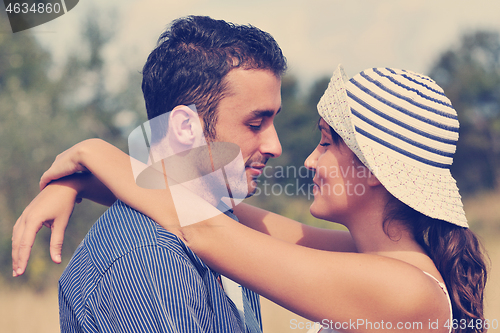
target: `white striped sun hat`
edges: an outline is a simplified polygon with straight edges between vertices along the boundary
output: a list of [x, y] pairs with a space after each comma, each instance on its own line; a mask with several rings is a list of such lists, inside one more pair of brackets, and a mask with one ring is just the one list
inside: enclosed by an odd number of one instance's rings
[[334, 73], [327, 89], [318, 104], [319, 114], [342, 138], [347, 145], [370, 170], [390, 193], [398, 199], [412, 208], [432, 218], [443, 220], [464, 227], [468, 227], [460, 195], [456, 183], [449, 170], [452, 163], [458, 137], [459, 124], [456, 112], [440, 87], [429, 77], [409, 71], [386, 68], [376, 68], [363, 71], [349, 80], [345, 74], [343, 69], [341, 65]]

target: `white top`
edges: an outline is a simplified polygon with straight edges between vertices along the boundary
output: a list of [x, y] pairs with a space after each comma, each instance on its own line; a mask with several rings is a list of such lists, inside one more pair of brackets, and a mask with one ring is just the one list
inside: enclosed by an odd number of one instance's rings
[[449, 305], [450, 314], [449, 331], [451, 333], [452, 329], [453, 318], [452, 305], [450, 297], [446, 287], [445, 284], [436, 279], [435, 277], [428, 273], [424, 271], [423, 270], [424, 273], [436, 281], [443, 291], [447, 298]]

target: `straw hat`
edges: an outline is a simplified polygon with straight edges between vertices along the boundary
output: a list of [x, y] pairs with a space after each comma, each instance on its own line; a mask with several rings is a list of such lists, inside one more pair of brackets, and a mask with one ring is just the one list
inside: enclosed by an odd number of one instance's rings
[[429, 77], [409, 71], [386, 68], [377, 68], [365, 70], [349, 80], [345, 74], [343, 69], [341, 65], [334, 73], [327, 89], [318, 104], [319, 114], [343, 139], [347, 145], [393, 196], [414, 209], [430, 217], [446, 221], [464, 227], [468, 227], [460, 195], [456, 183], [449, 170], [452, 163], [458, 137], [459, 124], [456, 112], [440, 87]]

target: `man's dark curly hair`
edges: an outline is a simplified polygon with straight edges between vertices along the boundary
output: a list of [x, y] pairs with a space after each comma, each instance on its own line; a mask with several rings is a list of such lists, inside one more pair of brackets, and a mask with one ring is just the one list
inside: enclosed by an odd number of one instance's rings
[[[204, 121], [204, 128], [205, 136], [209, 139], [215, 138], [215, 126], [217, 119], [217, 108], [226, 91], [225, 77], [233, 68], [256, 69], [268, 70], [278, 77], [282, 76], [286, 70], [286, 60], [279, 46], [271, 35], [255, 27], [248, 25], [238, 25], [204, 16], [190, 16], [174, 20], [170, 26], [160, 37], [156, 48], [151, 52], [143, 69], [143, 77], [142, 88], [146, 104], [147, 113], [150, 120], [171, 110], [178, 105], [195, 105], [199, 115]], [[163, 130], [155, 127], [152, 141], [154, 142], [165, 134], [166, 124], [162, 124]]]

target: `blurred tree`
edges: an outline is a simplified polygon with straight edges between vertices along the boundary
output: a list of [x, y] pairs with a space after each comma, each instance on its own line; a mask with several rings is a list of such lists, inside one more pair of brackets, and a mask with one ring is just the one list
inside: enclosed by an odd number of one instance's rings
[[462, 37], [460, 45], [443, 53], [432, 68], [430, 75], [443, 89], [452, 102], [458, 113], [460, 124], [460, 138], [452, 167], [452, 171], [463, 194], [469, 194], [482, 189], [490, 189], [498, 187], [500, 174], [500, 39], [498, 32], [479, 31], [466, 34]]
[[[136, 109], [141, 107], [140, 73], [132, 73], [122, 91], [114, 94], [107, 93], [104, 79], [105, 65], [102, 56], [103, 49], [112, 36], [111, 30], [104, 28], [102, 23], [106, 18], [95, 16], [89, 16], [84, 28], [81, 45], [83, 49], [70, 56], [66, 64], [57, 77], [48, 74], [52, 68], [50, 53], [40, 47], [29, 30], [16, 34], [0, 34], [0, 157], [0, 278], [6, 281], [12, 281], [9, 275], [11, 264], [11, 237], [13, 225], [25, 207], [38, 193], [38, 182], [41, 175], [50, 165], [57, 154], [86, 138], [99, 137], [124, 149], [126, 144], [121, 129], [134, 126], [144, 111]], [[53, 286], [65, 265], [57, 268], [51, 264], [48, 251], [48, 229], [37, 238], [26, 274], [16, 280], [40, 290], [47, 285]], [[91, 225], [105, 208], [85, 203], [77, 207], [66, 237], [62, 257], [67, 261]], [[8, 22], [0, 21], [0, 30], [8, 30]]]
[[285, 76], [282, 81], [282, 113], [276, 117], [276, 127], [282, 146], [283, 153], [281, 157], [274, 161], [280, 165], [287, 165], [302, 166], [305, 158], [308, 154], [313, 146], [315, 140], [311, 140], [315, 129], [315, 121], [314, 116], [315, 108], [304, 102], [299, 93], [298, 82], [296, 78], [292, 76]]
[[[36, 193], [37, 184], [41, 171], [39, 166], [43, 164], [50, 165], [48, 155], [53, 154], [53, 147], [60, 147], [54, 137], [57, 132], [63, 130], [69, 120], [66, 115], [54, 117], [58, 110], [56, 100], [56, 86], [47, 78], [47, 71], [50, 61], [49, 54], [39, 47], [30, 33], [20, 33], [18, 34], [0, 34], [0, 106], [0, 157], [0, 201], [1, 255], [0, 262], [3, 274], [10, 271], [10, 240], [12, 227], [23, 208]], [[2, 30], [7, 30], [7, 22], [3, 21], [0, 25]], [[37, 266], [38, 259], [35, 254], [34, 266]]]
[[304, 161], [318, 143], [320, 136], [316, 126], [319, 116], [316, 109], [316, 105], [324, 91], [329, 80], [322, 79], [313, 84], [311, 90], [304, 95], [300, 93], [298, 80], [293, 75], [286, 75], [282, 81], [282, 112], [275, 118], [275, 125], [282, 147], [282, 156], [276, 159], [271, 159], [265, 172], [258, 180], [260, 187], [256, 194], [268, 197], [261, 200], [263, 208], [273, 209], [272, 202], [269, 197], [282, 195], [299, 197], [308, 195], [309, 187], [313, 174], [304, 167]]

